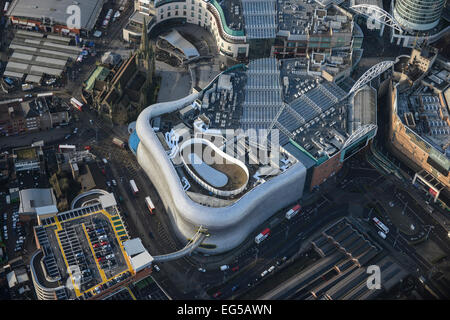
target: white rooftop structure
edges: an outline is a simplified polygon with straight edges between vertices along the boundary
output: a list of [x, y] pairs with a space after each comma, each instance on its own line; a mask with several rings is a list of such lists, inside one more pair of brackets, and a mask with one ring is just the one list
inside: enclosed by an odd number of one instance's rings
[[37, 215], [39, 216], [52, 214], [56, 214], [58, 213], [58, 209], [56, 205], [48, 205], [50, 206], [37, 207], [35, 210]]
[[218, 83], [218, 89], [221, 90], [223, 89], [224, 90], [232, 91], [231, 75], [223, 74], [219, 76]]
[[146, 267], [150, 267], [152, 262], [154, 259], [148, 252], [143, 245], [140, 238], [136, 238], [123, 242], [124, 248], [135, 272], [138, 272]]
[[118, 205], [113, 194], [111, 193], [107, 193], [109, 194], [102, 195], [98, 198], [103, 208], [107, 208], [110, 207]]
[[14, 271], [12, 271], [6, 275], [7, 280], [9, 289], [10, 288], [14, 288], [13, 287], [18, 284], [18, 282]]
[[42, 76], [28, 75], [27, 74], [27, 78], [26, 76], [25, 82], [29, 82], [33, 83], [40, 84], [42, 79]]
[[186, 57], [188, 59], [200, 56], [199, 52], [197, 50], [192, 44], [182, 37], [180, 33], [176, 30], [172, 30], [169, 34], [165, 35], [166, 36], [161, 35], [161, 38], [167, 41], [173, 46], [181, 50]]
[[[29, 213], [47, 212], [51, 210], [51, 206], [56, 207], [56, 198], [51, 188], [45, 189], [40, 189], [36, 188], [34, 189], [27, 189], [19, 191], [20, 204], [19, 209], [19, 213]], [[38, 208], [42, 208], [37, 211], [35, 210]]]
[[21, 17], [32, 19], [40, 20], [45, 17], [53, 21], [57, 24], [61, 24], [65, 25], [72, 13], [71, 12], [67, 13], [69, 7], [76, 4], [80, 9], [81, 13], [80, 17], [81, 19], [80, 23], [81, 29], [89, 30], [93, 29], [102, 9], [105, 0], [79, 0], [75, 1], [71, 0], [60, 0], [56, 1], [52, 0], [18, 0], [13, 1], [7, 13], [8, 16]]
[[132, 258], [131, 259], [131, 263], [133, 267], [133, 268], [136, 273], [147, 267], [150, 267], [153, 260], [154, 260], [152, 256], [146, 251], [139, 254]]
[[125, 250], [128, 255], [128, 256], [132, 257], [145, 251], [146, 251], [145, 247], [144, 247], [140, 238], [136, 238], [125, 241], [123, 244]]

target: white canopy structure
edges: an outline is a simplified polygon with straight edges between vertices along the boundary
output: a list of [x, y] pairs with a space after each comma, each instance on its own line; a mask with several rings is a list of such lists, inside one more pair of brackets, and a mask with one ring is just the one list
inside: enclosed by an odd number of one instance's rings
[[182, 51], [186, 58], [189, 59], [194, 58], [200, 56], [199, 52], [197, 50], [192, 44], [182, 37], [180, 33], [176, 30], [172, 30], [169, 34], [165, 35], [166, 36], [161, 35], [161, 38], [167, 41], [173, 46]]

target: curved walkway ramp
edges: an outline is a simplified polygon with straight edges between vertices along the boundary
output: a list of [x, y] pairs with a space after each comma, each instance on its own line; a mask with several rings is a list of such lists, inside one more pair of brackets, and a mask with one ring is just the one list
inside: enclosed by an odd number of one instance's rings
[[204, 230], [200, 229], [199, 230], [190, 242], [182, 249], [178, 251], [168, 254], [156, 256], [152, 257], [154, 258], [154, 262], [164, 262], [178, 259], [190, 254], [192, 252], [201, 245], [205, 238], [209, 236]]
[[109, 194], [107, 191], [99, 189], [93, 189], [89, 191], [81, 194], [80, 194], [74, 198], [71, 204], [71, 209], [77, 208], [76, 207], [77, 202], [83, 198], [88, 196], [97, 194], [101, 195], [105, 195]]

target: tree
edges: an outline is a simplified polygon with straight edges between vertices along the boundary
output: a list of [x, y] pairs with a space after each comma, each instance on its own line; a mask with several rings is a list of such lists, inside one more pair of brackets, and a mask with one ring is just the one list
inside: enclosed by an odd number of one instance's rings
[[114, 122], [115, 122], [122, 125], [128, 123], [128, 113], [126, 109], [121, 107], [117, 107], [114, 114]]
[[65, 194], [66, 197], [67, 195], [67, 194], [70, 188], [69, 181], [69, 179], [65, 177], [61, 179], [60, 180], [60, 187], [61, 191]]

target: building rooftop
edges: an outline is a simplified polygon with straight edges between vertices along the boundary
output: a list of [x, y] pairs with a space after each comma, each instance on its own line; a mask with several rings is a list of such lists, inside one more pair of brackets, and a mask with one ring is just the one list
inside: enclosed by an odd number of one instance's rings
[[450, 122], [449, 118], [450, 86], [450, 68], [446, 60], [441, 58], [433, 64], [418, 86], [413, 89], [409, 89], [403, 90], [398, 93], [397, 114], [405, 126], [412, 132], [421, 138], [423, 144], [425, 149], [430, 150], [434, 149], [434, 158], [440, 163], [444, 170], [450, 170]]
[[33, 18], [39, 21], [42, 21], [43, 17], [53, 20], [55, 23], [65, 25], [70, 15], [67, 12], [68, 7], [75, 4], [79, 6], [81, 10], [81, 29], [90, 30], [94, 28], [105, 1], [103, 0], [79, 0], [75, 2], [71, 0], [18, 0], [13, 1], [7, 13], [8, 16]]
[[56, 198], [54, 194], [52, 189], [27, 189], [19, 191], [20, 202], [19, 213], [36, 213], [38, 208], [51, 206], [53, 209], [50, 211], [55, 212], [56, 204]]
[[[102, 206], [102, 200], [100, 203], [59, 213], [55, 216], [42, 219], [40, 225], [34, 227], [38, 243], [42, 250], [43, 265], [34, 259], [33, 272], [41, 274], [40, 281], [46, 288], [53, 288], [57, 286], [62, 286], [67, 295], [71, 299], [82, 296], [89, 291], [94, 294], [93, 290], [108, 282], [112, 279], [127, 272], [131, 271], [131, 265], [123, 248], [123, 242], [129, 239], [121, 218], [114, 206], [106, 208]], [[103, 233], [107, 238], [102, 240], [97, 238]], [[105, 255], [113, 254], [112, 258], [104, 259]], [[100, 241], [106, 241], [107, 244], [100, 245]], [[42, 265], [46, 271], [43, 273]], [[102, 290], [106, 290], [105, 286]]]
[[230, 29], [237, 31], [243, 30], [244, 24], [244, 20], [242, 12], [242, 5], [241, 1], [226, 1], [222, 0], [221, 2], [220, 0], [220, 5], [223, 10], [224, 15], [225, 17], [226, 23]]
[[[249, 173], [240, 174], [238, 162], [233, 174], [223, 166], [219, 167], [212, 165], [206, 168], [203, 163], [178, 170], [179, 178], [189, 180], [190, 191], [206, 195], [208, 188], [215, 188], [222, 201], [234, 198], [219, 192], [237, 190], [229, 186], [249, 186], [248, 190], [286, 170], [292, 165], [300, 161], [307, 167], [311, 167], [319, 162], [324, 161], [341, 151], [349, 140], [363, 134], [360, 129], [376, 128], [376, 90], [370, 87], [361, 88], [351, 99], [347, 99], [347, 92], [334, 83], [328, 81], [316, 74], [310, 75], [308, 71], [308, 59], [287, 59], [281, 63], [273, 58], [265, 58], [251, 61], [247, 66], [240, 66], [231, 71], [221, 75], [202, 93], [198, 100], [182, 109], [184, 116], [180, 116], [179, 111], [161, 115], [160, 140], [166, 141], [166, 152], [174, 156], [174, 163], [183, 160], [188, 163], [192, 154], [179, 156], [173, 149], [174, 141], [183, 136], [179, 151], [186, 149], [182, 144], [193, 137], [214, 137], [214, 142], [220, 149], [242, 161]], [[195, 184], [190, 178], [190, 171], [196, 172], [208, 186]], [[263, 157], [255, 160], [252, 148], [256, 150], [271, 150]], [[272, 152], [282, 145], [281, 160], [273, 161]], [[196, 146], [208, 150], [200, 140], [192, 144], [194, 151]], [[235, 130], [235, 135], [227, 138], [225, 130]], [[268, 141], [274, 143], [269, 147], [262, 146]]]
[[296, 40], [307, 39], [308, 35], [320, 34], [334, 32], [332, 33], [348, 32], [352, 32], [352, 20], [347, 16], [332, 6], [325, 8], [314, 0], [280, 0], [278, 3], [278, 26], [279, 30], [278, 35], [289, 36], [289, 39]]
[[261, 0], [257, 1], [251, 0], [242, 0], [242, 11], [245, 24], [246, 35], [248, 39], [266, 39], [275, 38], [277, 30], [277, 15], [276, 0]]

